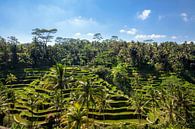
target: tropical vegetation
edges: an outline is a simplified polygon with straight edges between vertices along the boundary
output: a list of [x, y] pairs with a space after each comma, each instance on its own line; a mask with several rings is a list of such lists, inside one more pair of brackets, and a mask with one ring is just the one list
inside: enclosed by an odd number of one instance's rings
[[[6, 39], [0, 36], [0, 126], [16, 129], [27, 129], [31, 128], [56, 129], [64, 128], [73, 129], [82, 129], [86, 128], [91, 129], [95, 128], [100, 129], [136, 128], [141, 129], [152, 129], [156, 128], [163, 129], [191, 129], [195, 128], [195, 44], [186, 42], [179, 44], [175, 42], [167, 42], [159, 43], [155, 42], [149, 43], [131, 41], [129, 42], [120, 39], [116, 36], [112, 36], [111, 39], [103, 39], [101, 33], [94, 34], [94, 40], [90, 41], [83, 39], [75, 39], [71, 38], [57, 37], [53, 40], [57, 29], [43, 29], [37, 28], [32, 30], [33, 39], [31, 43], [20, 43], [16, 37], [12, 36]], [[55, 45], [47, 45], [50, 41]]]

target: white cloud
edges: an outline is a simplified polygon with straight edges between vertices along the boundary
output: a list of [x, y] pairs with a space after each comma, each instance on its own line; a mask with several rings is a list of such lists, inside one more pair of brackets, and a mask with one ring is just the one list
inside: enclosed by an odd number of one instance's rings
[[138, 30], [136, 28], [132, 28], [127, 30], [122, 29], [118, 32], [123, 33], [125, 33], [131, 35], [135, 35], [136, 34]]
[[56, 23], [57, 26], [61, 26], [65, 25], [68, 26], [66, 25], [73, 27], [80, 27], [93, 26], [97, 26], [98, 24], [96, 21], [91, 18], [86, 18], [79, 16], [77, 17], [75, 17], [67, 19], [64, 20]]
[[165, 38], [167, 36], [165, 35], [153, 34], [149, 35], [145, 35], [139, 34], [140, 35], [136, 35], [135, 38], [138, 39], [154, 39]]
[[81, 33], [78, 32], [73, 35], [76, 37], [82, 36], [81, 35]]
[[91, 18], [83, 17], [79, 16], [77, 17], [73, 17], [67, 18], [63, 20], [56, 22], [54, 25], [55, 28], [59, 28], [58, 31], [58, 33], [65, 35], [69, 37], [74, 36], [75, 33], [80, 32], [81, 34], [81, 36], [80, 37], [85, 35], [87, 38], [87, 39], [93, 36], [89, 36], [93, 34], [92, 32], [103, 32], [107, 31], [108, 27], [108, 25], [106, 24], [99, 23], [99, 22]]
[[137, 29], [133, 28], [129, 30], [128, 29], [127, 34], [134, 35], [137, 33]]
[[95, 34], [91, 33], [88, 33], [85, 35], [89, 36], [93, 36]]
[[88, 18], [83, 18], [80, 16], [78, 17], [72, 18], [67, 20], [66, 22], [72, 25], [79, 26], [84, 26], [90, 24], [96, 24], [96, 20], [95, 22], [92, 18], [86, 19]]
[[187, 41], [187, 44], [191, 44], [191, 42], [195, 43], [195, 41], [194, 41], [190, 40], [192, 41]]
[[145, 20], [148, 18], [151, 12], [151, 10], [145, 10], [140, 14], [138, 15], [138, 19]]
[[127, 32], [123, 29], [122, 29], [118, 32], [123, 33]]
[[182, 17], [183, 21], [187, 22], [188, 20], [189, 22], [188, 15], [187, 13], [181, 13], [180, 16]]
[[181, 13], [181, 16], [186, 17], [187, 17], [187, 14], [185, 13]]
[[89, 32], [90, 33], [82, 33], [78, 32], [74, 34], [73, 37], [76, 38], [85, 39], [92, 40], [94, 34]]
[[177, 39], [177, 36], [171, 36], [171, 39]]

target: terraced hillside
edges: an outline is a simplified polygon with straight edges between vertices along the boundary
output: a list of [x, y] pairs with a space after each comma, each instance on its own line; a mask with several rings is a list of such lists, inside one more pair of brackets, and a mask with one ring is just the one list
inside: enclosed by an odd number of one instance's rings
[[[6, 85], [8, 88], [13, 89], [15, 96], [14, 101], [10, 101], [9, 105], [7, 106], [7, 110], [13, 117], [14, 121], [20, 124], [27, 126], [35, 126], [39, 127], [48, 125], [49, 122], [51, 122], [51, 116], [56, 116], [60, 114], [59, 105], [58, 105], [55, 91], [46, 87], [42, 83], [42, 77], [49, 71], [44, 69], [26, 69], [22, 71], [18, 71], [14, 73], [17, 77], [17, 81], [11, 83], [13, 84]], [[100, 125], [108, 126], [113, 125], [119, 125], [122, 123], [140, 125], [144, 125], [149, 123], [147, 120], [147, 113], [140, 115], [132, 104], [128, 96], [126, 95], [115, 86], [112, 85], [100, 78], [88, 69], [82, 69], [75, 67], [66, 67], [66, 76], [69, 80], [68, 87], [65, 89], [63, 89], [63, 103], [67, 103], [73, 100], [72, 94], [80, 90], [76, 85], [77, 82], [81, 80], [86, 80], [93, 79], [96, 86], [104, 87], [108, 94], [106, 101], [107, 103], [106, 108], [101, 111], [98, 107], [94, 108], [90, 107], [88, 117]], [[142, 73], [138, 80], [139, 82], [139, 86], [134, 86], [133, 90], [141, 92], [145, 94], [148, 92], [148, 89], [140, 88], [140, 84], [142, 87], [147, 86], [151, 86], [155, 87], [159, 86], [163, 79], [168, 75], [162, 74], [158, 76], [152, 75], [149, 76]], [[130, 78], [134, 79], [136, 74], [138, 74], [139, 70], [132, 68], [131, 74]], [[195, 112], [195, 103], [193, 108], [191, 112]], [[145, 100], [149, 100], [150, 96], [144, 98]]]
[[[46, 69], [37, 69], [25, 68], [27, 69], [22, 69], [11, 71], [7, 71], [7, 73], [11, 73], [15, 75], [17, 79], [9, 84], [4, 85], [9, 89], [10, 89], [14, 92], [12, 93], [9, 99], [10, 103], [8, 103], [6, 111], [9, 115], [10, 113], [15, 118], [22, 112], [20, 111], [24, 111], [23, 115], [24, 113], [25, 115], [25, 111], [23, 110], [28, 110], [26, 109], [30, 108], [24, 105], [30, 105], [30, 103], [28, 103], [28, 98], [30, 97], [30, 93], [28, 97], [27, 95], [27, 91], [29, 91], [33, 89], [32, 87], [31, 89], [30, 83], [37, 79], [41, 78], [48, 70]], [[4, 76], [3, 75], [6, 75], [6, 73], [3, 73], [1, 77], [3, 82], [4, 82], [6, 77]]]

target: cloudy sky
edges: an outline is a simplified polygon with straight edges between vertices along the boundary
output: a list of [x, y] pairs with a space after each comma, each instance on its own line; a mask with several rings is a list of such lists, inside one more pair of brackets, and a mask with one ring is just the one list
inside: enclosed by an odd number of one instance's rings
[[186, 41], [195, 41], [195, 0], [0, 0], [0, 37], [16, 36], [21, 42], [30, 42], [32, 38], [31, 33], [33, 28], [46, 28], [48, 29], [55, 28], [59, 29], [55, 36], [93, 39], [92, 38], [94, 33], [100, 32], [104, 38], [109, 38], [113, 35], [117, 35], [120, 39], [129, 40], [142, 41], [148, 39], [152, 39], [159, 42], [164, 41], [175, 41], [179, 42]]

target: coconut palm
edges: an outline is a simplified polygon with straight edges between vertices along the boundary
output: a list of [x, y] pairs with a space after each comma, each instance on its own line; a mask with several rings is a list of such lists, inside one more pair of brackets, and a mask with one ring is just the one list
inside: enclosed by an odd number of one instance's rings
[[54, 86], [52, 87], [50, 87], [50, 85], [45, 85], [46, 88], [57, 89], [61, 89], [66, 88], [65, 85], [66, 78], [65, 77], [65, 67], [61, 64], [57, 63], [59, 64], [57, 64], [51, 68], [50, 67], [50, 71], [49, 74], [46, 74], [43, 79], [45, 79], [45, 81], [49, 81], [51, 85], [52, 83]]
[[193, 117], [191, 113], [190, 113], [192, 109], [193, 105], [192, 107], [194, 101], [193, 96], [193, 92], [190, 88], [194, 86], [187, 82], [186, 83], [182, 85], [183, 86], [177, 88], [176, 99], [177, 97], [176, 104], [177, 102], [176, 108], [177, 112], [176, 117], [177, 115], [177, 121], [180, 121], [181, 124], [186, 125], [194, 122], [193, 119]]
[[[88, 117], [89, 107], [92, 107], [92, 109], [98, 105], [98, 100], [102, 99], [101, 98], [102, 93], [103, 95], [103, 91], [104, 91], [102, 86], [98, 86], [93, 82], [96, 80], [92, 79], [90, 80], [88, 80], [85, 82], [80, 81], [80, 85], [79, 87], [81, 88], [80, 92], [77, 92], [80, 94], [78, 100], [78, 101], [84, 109], [85, 107], [87, 111], [87, 115]], [[88, 127], [89, 127], [88, 123], [87, 126]]]
[[105, 92], [104, 91], [101, 95], [101, 99], [99, 99], [98, 104], [99, 113], [100, 112], [105, 112], [103, 111], [107, 108], [110, 108], [111, 107], [107, 101], [107, 99], [108, 101], [110, 97], [109, 94], [108, 94]]
[[87, 110], [89, 110], [89, 106], [96, 106], [96, 103], [97, 101], [101, 96], [103, 90], [102, 87], [94, 85], [93, 80], [87, 80], [87, 82], [84, 82], [80, 81], [80, 85], [81, 84], [79, 87], [81, 88], [80, 94], [79, 92], [80, 95], [78, 99], [78, 100], [81, 104], [83, 106], [81, 107], [86, 106]]
[[171, 95], [170, 94], [168, 91], [164, 90], [162, 91], [161, 92], [161, 97], [160, 95], [161, 99], [160, 97], [161, 103], [161, 107], [163, 111], [164, 120], [165, 124], [166, 122], [169, 123], [173, 124], [174, 123], [176, 119], [175, 120], [176, 116], [175, 118], [176, 113], [175, 109], [176, 105], [175, 101], [175, 97]]
[[161, 86], [161, 105], [162, 109], [165, 114], [165, 121], [168, 123], [172, 124], [179, 123], [185, 125], [188, 123], [191, 123], [193, 120], [192, 115], [191, 117], [190, 111], [192, 107], [193, 100], [192, 96], [192, 91], [188, 89], [191, 87], [189, 83], [182, 83], [181, 79], [175, 76], [171, 76], [167, 78], [164, 80]]
[[[101, 99], [99, 99], [98, 104], [98, 108], [100, 113], [104, 112], [102, 113], [104, 113], [105, 109], [107, 108], [111, 108], [111, 107], [108, 102], [108, 101], [110, 97], [108, 93], [104, 92], [101, 94]], [[105, 120], [105, 115], [103, 114], [103, 120]]]
[[130, 103], [131, 101], [131, 107], [132, 105], [135, 109], [135, 113], [139, 114], [138, 115], [139, 122], [141, 125], [142, 116], [146, 114], [146, 112], [145, 108], [147, 104], [149, 101], [147, 100], [146, 102], [144, 94], [142, 92], [138, 91], [137, 91], [131, 96], [133, 97], [129, 98]]
[[163, 110], [163, 111], [165, 114], [165, 121], [166, 121], [172, 124], [176, 121], [176, 110], [177, 102], [176, 104], [177, 99], [176, 95], [177, 91], [177, 87], [178, 89], [181, 84], [180, 81], [180, 79], [175, 76], [172, 76], [165, 78], [161, 84], [160, 90], [161, 94], [160, 93], [161, 106]]
[[[62, 110], [63, 100], [63, 89], [66, 88], [67, 88], [65, 84], [66, 82], [65, 74], [66, 70], [65, 72], [65, 67], [61, 64], [57, 63], [59, 64], [57, 64], [53, 67], [50, 69], [50, 73], [45, 75], [44, 78], [46, 82], [47, 85], [45, 85], [46, 88], [50, 88], [55, 90], [56, 95], [58, 95], [57, 92], [58, 94], [58, 89], [60, 89], [60, 99], [59, 103], [61, 103], [56, 105], [60, 105], [60, 110]], [[47, 83], [48, 81], [49, 83], [49, 84]], [[52, 87], [49, 86], [54, 86]]]
[[158, 108], [160, 104], [158, 103], [160, 103], [159, 100], [159, 93], [161, 93], [157, 90], [158, 89], [152, 86], [144, 86], [144, 90], [145, 88], [147, 95], [146, 93], [148, 101], [148, 105], [147, 105], [149, 108], [151, 112], [154, 116], [155, 117], [153, 121], [153, 122], [157, 119], [158, 119], [156, 114], [157, 112], [157, 108]]
[[69, 107], [67, 111], [66, 111], [60, 119], [61, 122], [60, 123], [63, 128], [72, 129], [82, 129], [86, 128], [86, 123], [88, 123], [87, 112], [87, 110], [82, 108], [82, 106], [78, 103], [77, 102], [75, 103]]

